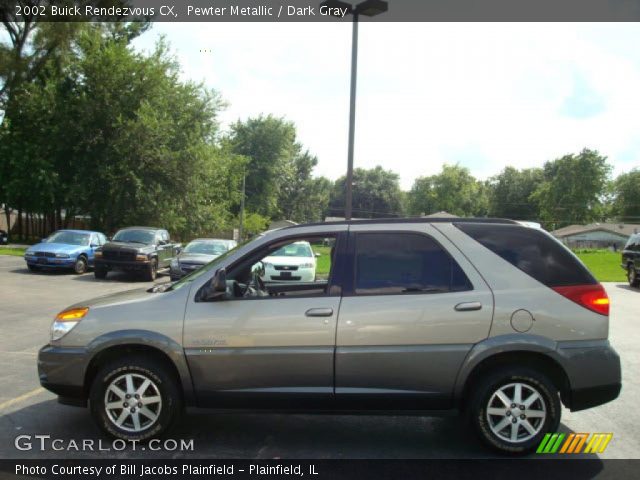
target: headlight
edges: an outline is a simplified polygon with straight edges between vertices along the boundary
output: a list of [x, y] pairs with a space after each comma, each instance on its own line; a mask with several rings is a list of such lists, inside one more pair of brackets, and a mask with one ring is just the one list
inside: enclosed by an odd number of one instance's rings
[[35, 256], [35, 253], [34, 252], [26, 251], [25, 254], [25, 256]]
[[173, 259], [171, 262], [170, 268], [176, 270], [180, 269], [179, 268], [179, 263], [177, 259]]
[[94, 253], [94, 257], [101, 258], [103, 254], [102, 251], [95, 251]]
[[267, 262], [263, 262], [264, 269], [265, 268], [273, 268], [273, 264]]
[[299, 268], [313, 268], [314, 266], [314, 264], [312, 263], [304, 263], [300, 265]]
[[71, 257], [67, 254], [61, 253], [57, 253], [56, 256], [56, 258], [68, 258]]
[[136, 261], [146, 261], [148, 260], [148, 256], [145, 254], [137, 254], [136, 257]]
[[83, 307], [81, 308], [73, 308], [65, 310], [59, 313], [55, 318], [51, 328], [51, 340], [54, 341], [61, 339], [66, 334], [74, 328], [89, 311], [89, 307]]

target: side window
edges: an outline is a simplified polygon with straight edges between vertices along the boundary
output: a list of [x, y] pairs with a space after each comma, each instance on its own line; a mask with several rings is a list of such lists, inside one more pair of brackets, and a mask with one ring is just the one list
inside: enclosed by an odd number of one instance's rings
[[571, 285], [592, 284], [596, 283], [595, 279], [582, 263], [563, 245], [557, 240], [541, 230], [533, 228], [514, 225], [460, 223], [455, 225], [462, 231], [491, 251], [536, 280], [550, 287]]
[[100, 245], [104, 245], [108, 241], [105, 235], [101, 234], [99, 234], [99, 243]]
[[338, 293], [329, 290], [330, 286], [329, 280], [332, 273], [337, 237], [327, 236], [296, 238], [278, 241], [257, 251], [226, 274], [228, 288], [232, 289], [234, 298], [244, 298], [269, 297], [274, 298], [298, 296], [317, 296]]
[[356, 235], [355, 248], [355, 294], [364, 294], [441, 293], [445, 292], [471, 290], [472, 286], [467, 277], [455, 260], [433, 239], [422, 234], [404, 233], [360, 233]]
[[170, 237], [168, 231], [164, 230], [160, 233], [162, 234], [162, 239], [168, 242], [170, 241]]

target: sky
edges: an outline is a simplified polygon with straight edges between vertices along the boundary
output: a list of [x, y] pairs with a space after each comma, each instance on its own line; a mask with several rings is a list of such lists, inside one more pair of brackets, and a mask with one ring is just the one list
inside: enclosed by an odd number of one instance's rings
[[[507, 165], [525, 169], [585, 148], [596, 149], [608, 157], [616, 175], [640, 166], [640, 28], [640, 24], [513, 23], [361, 23], [359, 32], [356, 122], [354, 166], [371, 169], [378, 164], [399, 174], [402, 189], [410, 189], [416, 177], [436, 174], [445, 163], [466, 166], [476, 178], [485, 179], [500, 172]], [[135, 41], [136, 49], [150, 50], [161, 34], [165, 36], [182, 67], [182, 78], [200, 81], [219, 92], [228, 105], [219, 117], [224, 130], [235, 121], [268, 113], [295, 122], [300, 143], [319, 159], [314, 174], [334, 179], [345, 174], [347, 161], [351, 35], [349, 23], [154, 23], [153, 28]]]

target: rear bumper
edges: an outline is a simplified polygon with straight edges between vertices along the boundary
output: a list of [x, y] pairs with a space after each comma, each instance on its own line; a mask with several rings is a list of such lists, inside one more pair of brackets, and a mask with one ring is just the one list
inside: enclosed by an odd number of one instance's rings
[[40, 383], [43, 387], [59, 396], [60, 403], [85, 407], [87, 398], [84, 386], [84, 379], [88, 360], [88, 356], [85, 349], [81, 348], [58, 347], [50, 345], [46, 345], [39, 350], [38, 357], [38, 372]]
[[559, 342], [558, 351], [563, 362], [570, 386], [568, 394], [562, 400], [571, 411], [577, 411], [601, 405], [617, 398], [621, 390], [621, 367], [619, 355], [607, 340], [594, 341]]

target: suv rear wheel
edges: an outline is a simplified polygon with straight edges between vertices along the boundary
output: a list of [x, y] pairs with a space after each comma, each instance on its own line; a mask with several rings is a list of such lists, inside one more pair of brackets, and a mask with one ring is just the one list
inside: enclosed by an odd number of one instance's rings
[[476, 384], [470, 406], [472, 422], [483, 441], [491, 447], [505, 453], [522, 454], [529, 452], [536, 448], [546, 433], [557, 431], [561, 414], [561, 409], [558, 391], [548, 377], [534, 370], [514, 367], [501, 369], [487, 375]]
[[90, 393], [90, 408], [92, 416], [100, 428], [110, 436], [127, 440], [146, 440], [159, 436], [172, 426], [182, 409], [181, 397], [176, 379], [166, 372], [166, 367], [162, 362], [136, 355], [117, 360], [108, 364], [99, 371], [93, 382]]

